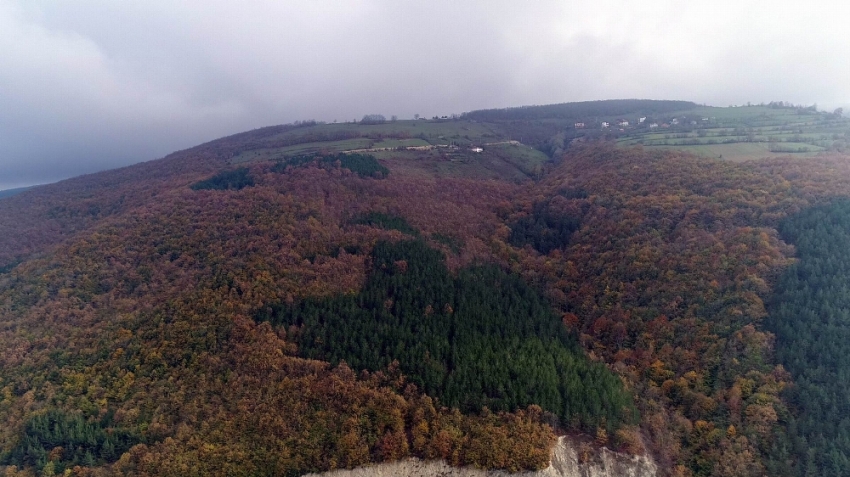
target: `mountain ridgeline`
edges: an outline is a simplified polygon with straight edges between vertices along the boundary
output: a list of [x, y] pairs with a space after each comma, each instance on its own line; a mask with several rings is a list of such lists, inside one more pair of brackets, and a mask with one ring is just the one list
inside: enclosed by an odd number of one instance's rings
[[462, 117], [483, 121], [541, 120], [548, 119], [582, 120], [589, 117], [602, 117], [639, 114], [646, 115], [668, 113], [690, 109], [696, 107], [695, 103], [687, 101], [649, 100], [626, 99], [622, 100], [609, 100], [577, 102], [548, 105], [540, 105], [479, 110], [466, 113]]

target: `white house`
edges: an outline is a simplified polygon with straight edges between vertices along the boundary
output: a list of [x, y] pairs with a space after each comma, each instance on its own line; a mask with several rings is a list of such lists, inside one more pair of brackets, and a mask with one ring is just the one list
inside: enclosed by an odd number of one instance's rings
[[609, 127], [609, 123], [607, 122], [602, 122], [601, 125], [602, 128], [607, 128]]
[[475, 153], [479, 153], [483, 152], [483, 148], [479, 147], [474, 147], [470, 149], [470, 150]]
[[641, 124], [645, 122], [646, 118], [647, 117], [642, 117], [640, 118], [639, 119], [639, 124]]
[[574, 126], [576, 129], [583, 128], [585, 127], [585, 123], [581, 122], [576, 122], [574, 125]]
[[650, 129], [653, 129], [658, 128], [659, 125], [656, 123], [650, 123], [649, 126]]
[[626, 120], [622, 120], [617, 124], [621, 127], [625, 127], [629, 126], [629, 122]]

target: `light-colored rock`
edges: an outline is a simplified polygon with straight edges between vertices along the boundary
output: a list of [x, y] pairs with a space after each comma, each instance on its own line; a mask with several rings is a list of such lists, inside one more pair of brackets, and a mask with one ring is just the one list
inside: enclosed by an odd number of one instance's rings
[[575, 443], [564, 437], [560, 437], [554, 449], [549, 467], [540, 471], [513, 473], [501, 471], [488, 471], [472, 468], [461, 468], [451, 467], [443, 461], [425, 461], [414, 458], [393, 462], [379, 464], [348, 470], [337, 470], [320, 474], [309, 474], [304, 477], [657, 477], [657, 467], [651, 459], [645, 456], [634, 457], [614, 452], [604, 448], [586, 463], [579, 463]]

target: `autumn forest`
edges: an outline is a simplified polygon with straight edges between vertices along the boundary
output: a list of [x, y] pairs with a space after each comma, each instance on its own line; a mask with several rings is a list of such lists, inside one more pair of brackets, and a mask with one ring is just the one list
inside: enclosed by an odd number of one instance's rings
[[[444, 148], [368, 152], [308, 151], [241, 162], [246, 151], [291, 148], [300, 129], [293, 125], [260, 129], [224, 138], [150, 162], [31, 189], [0, 201], [0, 468], [8, 475], [144, 476], [267, 475], [291, 476], [411, 457], [510, 471], [546, 468], [557, 435], [577, 436], [587, 456], [603, 446], [626, 454], [651, 456], [665, 477], [843, 476], [850, 474], [849, 316], [850, 238], [850, 159], [837, 153], [736, 162], [639, 147], [618, 148], [604, 137], [550, 145], [558, 131], [538, 115], [564, 115], [553, 109], [484, 112], [452, 122], [474, 132], [486, 123], [495, 145], [510, 128], [540, 139], [533, 145], [498, 145], [481, 154], [468, 151], [462, 135]], [[390, 138], [399, 141], [431, 135], [424, 121]]]

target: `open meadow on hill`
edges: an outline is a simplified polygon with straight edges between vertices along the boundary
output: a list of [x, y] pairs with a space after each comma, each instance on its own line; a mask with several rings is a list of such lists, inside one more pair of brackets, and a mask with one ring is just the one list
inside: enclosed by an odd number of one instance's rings
[[767, 105], [720, 108], [702, 106], [655, 116], [631, 117], [628, 126], [614, 129], [618, 144], [625, 146], [642, 145], [649, 148], [678, 149], [704, 156], [739, 161], [788, 156], [810, 157], [821, 152], [846, 152], [850, 143], [850, 120], [844, 118], [840, 109], [833, 112], [821, 112], [812, 107], [800, 107], [778, 102]]

